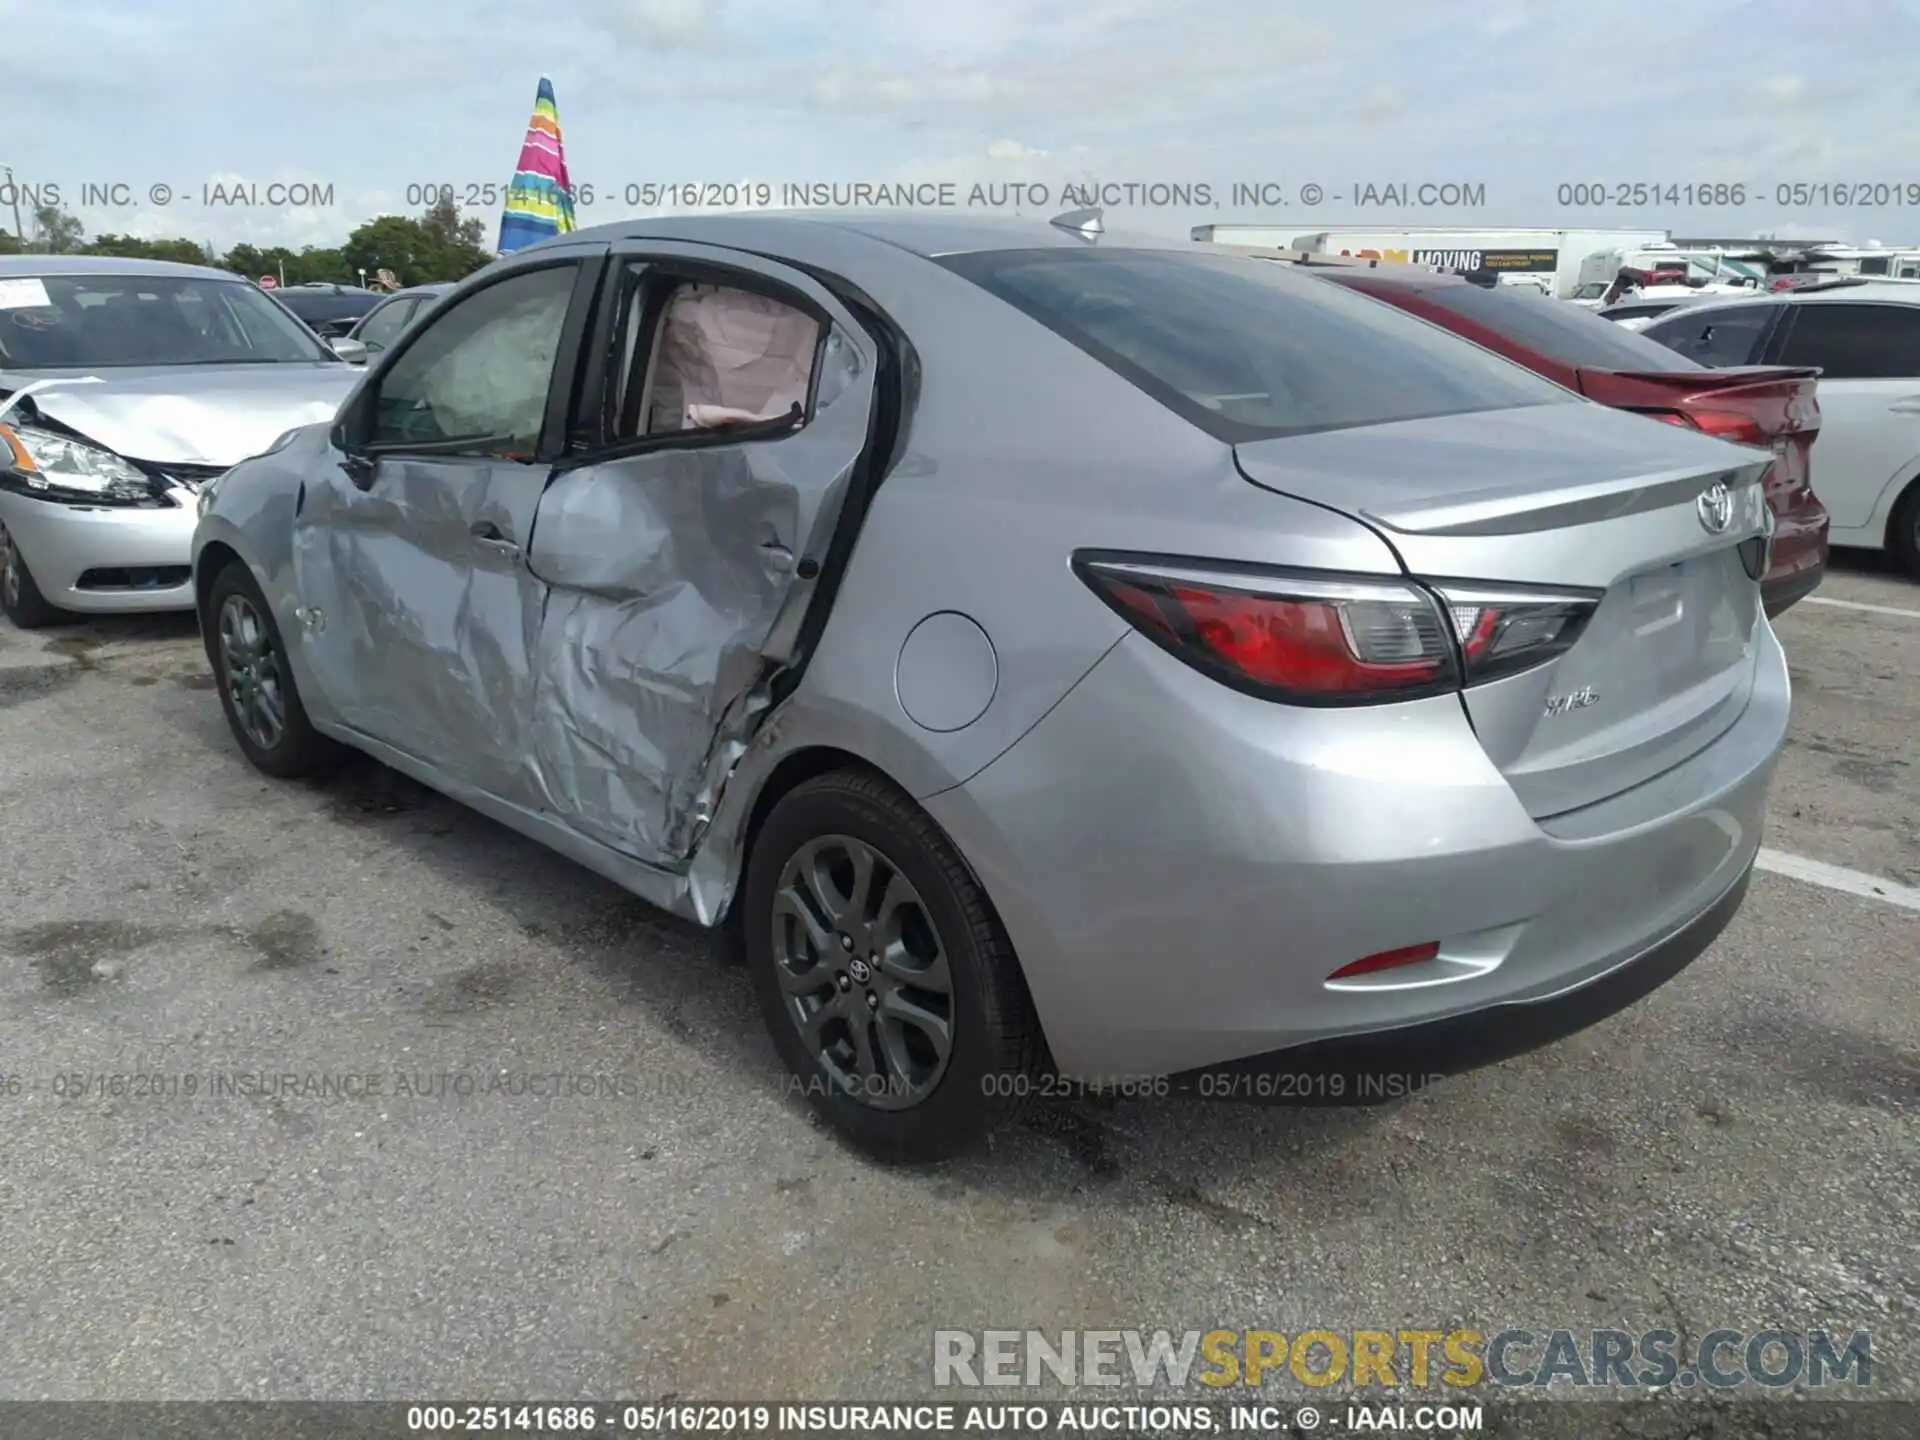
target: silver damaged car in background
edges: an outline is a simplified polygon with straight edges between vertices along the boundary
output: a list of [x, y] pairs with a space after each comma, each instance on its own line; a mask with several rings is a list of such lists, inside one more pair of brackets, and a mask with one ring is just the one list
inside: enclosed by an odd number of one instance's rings
[[702, 925], [735, 925], [777, 1050], [809, 1099], [851, 1139], [882, 1156], [936, 1156], [967, 1144], [1057, 1075], [1157, 1092], [1236, 1093], [1236, 1075], [1326, 1075], [1283, 1093], [1365, 1101], [1553, 1039], [1620, 1009], [1700, 955], [1742, 903], [1790, 703], [1785, 660], [1759, 604], [1770, 533], [1756, 452], [1595, 405], [1432, 325], [1287, 268], [1198, 246], [1009, 220], [769, 214], [629, 221], [536, 245], [469, 278], [380, 357], [340, 415], [233, 469], [209, 498], [194, 541], [200, 625], [237, 744], [260, 770], [295, 777], [360, 749]]
[[239, 277], [216, 269], [149, 261], [36, 255], [0, 258], [0, 602], [16, 626], [36, 628], [73, 613], [189, 610], [193, 603], [189, 572], [195, 493], [207, 482], [295, 426], [330, 417], [361, 373], [334, 355], [281, 307]]

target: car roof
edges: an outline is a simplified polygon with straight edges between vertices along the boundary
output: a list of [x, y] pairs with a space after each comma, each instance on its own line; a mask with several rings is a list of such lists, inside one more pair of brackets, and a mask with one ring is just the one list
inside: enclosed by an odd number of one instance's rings
[[402, 287], [394, 291], [378, 294], [377, 302], [371, 309], [378, 309], [399, 300], [415, 300], [427, 297], [437, 297], [454, 288], [453, 282], [433, 282], [415, 286]]
[[798, 239], [808, 230], [825, 227], [861, 235], [928, 258], [989, 251], [1052, 248], [1149, 249], [1225, 253], [1220, 246], [1180, 236], [1106, 230], [1093, 242], [1041, 219], [934, 212], [897, 212], [877, 209], [850, 211], [812, 210], [757, 210], [735, 214], [639, 217], [560, 234], [529, 248], [653, 238], [724, 244], [750, 227], [757, 236], [778, 235], [788, 230]]
[[18, 255], [0, 257], [0, 276], [72, 277], [103, 276], [191, 277], [241, 282], [243, 277], [222, 269], [167, 261], [84, 255]]
[[350, 305], [361, 301], [378, 302], [387, 298], [387, 293], [368, 290], [348, 289], [339, 291], [323, 289], [308, 289], [300, 287], [279, 287], [266, 291], [287, 302], [298, 301], [306, 304], [329, 305]]
[[1731, 309], [1767, 304], [1800, 305], [1843, 302], [1889, 303], [1920, 306], [1920, 284], [1842, 278], [1792, 289], [1760, 292], [1750, 296], [1731, 297], [1715, 296], [1709, 301], [1688, 305], [1689, 311]]
[[1724, 292], [1712, 292], [1681, 295], [1643, 296], [1631, 295], [1595, 312], [1604, 315], [1612, 312], [1633, 309], [1693, 307], [1703, 305], [1734, 303], [1758, 297], [1767, 299], [1767, 291], [1744, 295], [1735, 295]]
[[1880, 303], [1920, 304], [1920, 283], [1878, 280], [1853, 280], [1848, 276], [1838, 282], [1825, 282], [1774, 293], [1785, 297], [1792, 303], [1817, 303], [1852, 300], [1869, 300]]

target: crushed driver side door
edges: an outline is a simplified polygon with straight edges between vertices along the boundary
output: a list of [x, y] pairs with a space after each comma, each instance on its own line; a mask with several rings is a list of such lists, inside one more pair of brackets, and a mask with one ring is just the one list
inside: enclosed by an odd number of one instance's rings
[[530, 571], [550, 587], [533, 658], [532, 759], [545, 808], [586, 836], [649, 865], [678, 869], [690, 856], [759, 714], [771, 704], [766, 682], [793, 653], [873, 426], [879, 343], [828, 289], [798, 270], [744, 252], [675, 242], [636, 241], [615, 249], [597, 341], [606, 383], [582, 398], [581, 430], [590, 435], [588, 454], [562, 468], [539, 502], [528, 559]]

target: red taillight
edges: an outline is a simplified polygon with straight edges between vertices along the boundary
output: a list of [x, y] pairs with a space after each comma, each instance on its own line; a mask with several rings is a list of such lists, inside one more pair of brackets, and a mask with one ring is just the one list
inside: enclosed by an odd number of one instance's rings
[[1326, 977], [1328, 981], [1342, 980], [1407, 966], [1424, 963], [1437, 958], [1440, 947], [1438, 941], [1419, 944], [1376, 953], [1355, 961], [1336, 970]]
[[1215, 584], [1137, 582], [1106, 574], [1100, 587], [1149, 635], [1189, 659], [1203, 659], [1231, 680], [1305, 699], [1341, 700], [1427, 690], [1452, 681], [1451, 651], [1432, 603], [1410, 588], [1387, 583], [1376, 594], [1314, 595], [1252, 593]]
[[1763, 447], [1769, 446], [1773, 437], [1757, 418], [1751, 415], [1734, 412], [1699, 409], [1684, 412], [1697, 428], [1716, 437], [1739, 443]]
[[1640, 412], [1662, 422], [1694, 428], [1722, 439], [1762, 448], [1775, 447], [1787, 437], [1818, 432], [1822, 414], [1811, 382], [1787, 391], [1776, 385], [1757, 387], [1749, 395], [1734, 391], [1700, 392], [1681, 401], [1681, 409]]
[[1307, 704], [1349, 704], [1403, 698], [1455, 688], [1458, 682], [1457, 657], [1444, 615], [1431, 595], [1410, 583], [1385, 579], [1237, 570], [1113, 557], [1075, 561], [1081, 577], [1119, 613], [1166, 650], [1237, 689]]
[[1210, 562], [1163, 561], [1149, 557], [1076, 555], [1075, 570], [1118, 613], [1168, 652], [1235, 689], [1269, 698], [1311, 705], [1344, 705], [1416, 698], [1530, 668], [1564, 653], [1577, 639], [1598, 598], [1592, 594], [1442, 582], [1424, 586], [1405, 580], [1220, 566]]

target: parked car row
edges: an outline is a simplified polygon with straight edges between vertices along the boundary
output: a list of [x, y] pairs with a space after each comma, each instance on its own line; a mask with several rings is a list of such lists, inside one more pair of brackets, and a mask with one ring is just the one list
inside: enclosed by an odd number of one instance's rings
[[1920, 580], [1920, 284], [1849, 278], [1812, 283], [1753, 297], [1690, 305], [1652, 321], [1641, 333], [1699, 365], [1718, 367], [1723, 374], [1759, 364], [1817, 369], [1821, 430], [1816, 466], [1817, 488], [1830, 513], [1834, 544], [1890, 552], [1912, 576]]
[[[1186, 1088], [1250, 1069], [1409, 1080], [1489, 1062], [1588, 1025], [1661, 983], [1707, 947], [1742, 903], [1790, 702], [1784, 656], [1765, 616], [1825, 561], [1806, 465], [1818, 421], [1808, 366], [1713, 370], [1571, 307], [1457, 283], [1341, 279], [1198, 245], [1011, 220], [754, 214], [598, 226], [519, 251], [399, 319], [363, 368], [345, 365], [247, 284], [170, 266], [90, 276], [0, 262], [0, 384], [12, 392], [0, 493], [10, 590], [62, 608], [108, 608], [73, 572], [139, 534], [150, 583], [113, 591], [124, 607], [194, 606], [235, 743], [258, 770], [292, 778], [364, 751], [703, 926], [736, 928], [777, 1050], [814, 1105], [853, 1141], [888, 1157], [949, 1154], [1003, 1119], [1050, 1076]], [[152, 346], [124, 362], [89, 315], [107, 303]]]
[[147, 261], [37, 256], [0, 258], [0, 402], [10, 412], [0, 416], [0, 602], [15, 625], [38, 628], [73, 613], [187, 610], [194, 604], [189, 569], [195, 495], [207, 482], [293, 427], [330, 418], [361, 372], [345, 363], [279, 304], [241, 278], [208, 268]]
[[1582, 308], [1410, 269], [1403, 271], [1329, 270], [1324, 277], [1380, 299], [1450, 330], [1602, 404], [1774, 452], [1765, 480], [1766, 496], [1777, 526], [1763, 592], [1768, 615], [1777, 615], [1818, 586], [1827, 564], [1829, 517], [1811, 483], [1811, 456], [1822, 422], [1814, 368], [1778, 366], [1713, 369], [1646, 338], [1616, 329]]

